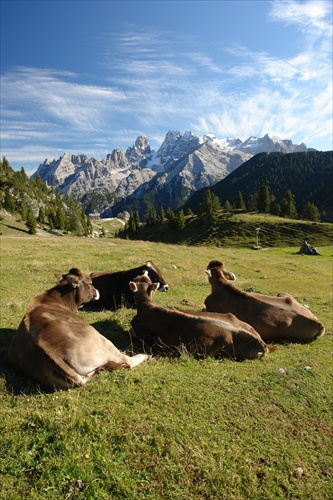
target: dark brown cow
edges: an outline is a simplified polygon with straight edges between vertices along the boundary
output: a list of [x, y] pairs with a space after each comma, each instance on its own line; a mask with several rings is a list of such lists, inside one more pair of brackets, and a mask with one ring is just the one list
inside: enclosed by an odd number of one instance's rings
[[268, 352], [267, 347], [259, 335], [251, 326], [244, 323], [231, 314], [220, 314], [182, 311], [160, 307], [153, 304], [152, 299], [152, 292], [158, 288], [158, 283], [151, 283], [150, 278], [144, 275], [137, 278], [129, 284], [134, 294], [137, 307], [137, 314], [131, 322], [135, 335], [148, 345], [156, 344], [162, 346], [167, 346], [176, 351], [183, 346], [190, 352], [196, 355], [206, 356], [227, 357], [239, 360], [260, 358]]
[[307, 341], [323, 335], [326, 330], [313, 313], [303, 306], [287, 293], [280, 293], [275, 297], [254, 293], [244, 292], [234, 287], [230, 282], [236, 279], [234, 274], [226, 271], [222, 262], [218, 260], [210, 261], [206, 271], [211, 285], [211, 294], [205, 299], [205, 305], [208, 311], [225, 313], [230, 311], [241, 320], [253, 326], [265, 341], [284, 339], [298, 341]]
[[134, 297], [132, 292], [129, 288], [128, 283], [133, 280], [137, 276], [143, 274], [146, 270], [152, 282], [159, 282], [159, 291], [166, 291], [169, 287], [163, 278], [161, 272], [157, 266], [150, 260], [143, 265], [139, 267], [124, 271], [110, 272], [112, 271], [100, 272], [94, 272], [89, 275], [93, 281], [93, 286], [100, 292], [100, 297], [98, 301], [94, 302], [93, 307], [104, 308], [114, 310], [120, 307], [134, 307], [135, 305]]
[[55, 275], [60, 282], [53, 288], [35, 297], [30, 303], [26, 313], [17, 331], [14, 335], [9, 348], [9, 356], [10, 362], [28, 376], [45, 386], [69, 389], [76, 386], [82, 386], [101, 370], [114, 370], [120, 368], [131, 368], [146, 360], [149, 356], [141, 354], [130, 357], [122, 353], [93, 327], [86, 323], [76, 314], [80, 306], [90, 301], [98, 299], [98, 291], [93, 287], [91, 278], [83, 274], [79, 269], [73, 268], [65, 275]]

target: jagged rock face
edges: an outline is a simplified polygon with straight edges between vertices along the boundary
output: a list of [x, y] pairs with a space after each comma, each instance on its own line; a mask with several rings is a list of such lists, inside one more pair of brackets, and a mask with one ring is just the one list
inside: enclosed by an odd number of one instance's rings
[[240, 150], [248, 153], [257, 154], [263, 152], [280, 152], [284, 153], [301, 152], [306, 152], [307, 148], [305, 144], [298, 145], [294, 145], [291, 140], [282, 140], [278, 137], [274, 136], [272, 138], [267, 134], [262, 138], [251, 137], [238, 146]]
[[[187, 201], [189, 196], [199, 189], [212, 185], [221, 180], [255, 154], [262, 152], [281, 152], [286, 153], [308, 151], [305, 144], [295, 145], [289, 140], [282, 140], [277, 137], [271, 137], [267, 134], [262, 138], [251, 137], [244, 142], [239, 139], [218, 139], [213, 135], [196, 136], [190, 131], [182, 135], [179, 131], [169, 131], [157, 152], [152, 151], [147, 136], [139, 136], [133, 146], [124, 151], [117, 148], [100, 161], [83, 155], [74, 155], [67, 152], [57, 160], [50, 161], [46, 160], [39, 167], [37, 171], [43, 181], [65, 193], [71, 194], [88, 207], [91, 199], [97, 191], [101, 193], [99, 205], [93, 207], [102, 214], [116, 215], [118, 211], [131, 210], [132, 203], [144, 216], [147, 210], [147, 203], [176, 209]], [[145, 197], [145, 207], [139, 206], [144, 193]]]

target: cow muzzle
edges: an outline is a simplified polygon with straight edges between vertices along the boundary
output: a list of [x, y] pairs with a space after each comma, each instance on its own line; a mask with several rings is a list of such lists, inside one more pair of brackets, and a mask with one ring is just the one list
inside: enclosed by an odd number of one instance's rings
[[167, 291], [169, 289], [169, 285], [167, 284], [163, 285], [160, 285], [158, 289], [158, 291], [163, 292]]

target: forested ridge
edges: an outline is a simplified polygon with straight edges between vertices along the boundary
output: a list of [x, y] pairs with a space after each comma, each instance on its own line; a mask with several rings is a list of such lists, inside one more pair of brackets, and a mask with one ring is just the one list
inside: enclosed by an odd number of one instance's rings
[[[240, 191], [246, 208], [250, 208], [253, 196], [260, 190], [261, 186], [265, 185], [278, 204], [281, 202], [289, 189], [294, 196], [296, 209], [300, 213], [307, 202], [315, 204], [322, 215], [322, 220], [332, 222], [333, 218], [333, 151], [324, 152], [314, 151], [303, 153], [260, 153], [243, 164], [225, 178], [209, 188], [219, 199], [222, 206], [227, 202], [234, 204]], [[190, 207], [195, 213], [199, 205], [204, 199], [207, 187], [193, 194], [183, 208], [185, 210]]]
[[64, 198], [51, 187], [41, 180], [39, 174], [33, 178], [29, 178], [23, 167], [19, 171], [15, 171], [9, 164], [6, 158], [0, 162], [0, 207], [9, 213], [14, 214], [22, 220], [26, 225], [29, 233], [35, 234], [37, 229], [37, 224], [48, 230], [58, 230], [80, 236], [91, 234], [91, 224], [90, 220], [84, 213], [76, 200], [71, 197]]

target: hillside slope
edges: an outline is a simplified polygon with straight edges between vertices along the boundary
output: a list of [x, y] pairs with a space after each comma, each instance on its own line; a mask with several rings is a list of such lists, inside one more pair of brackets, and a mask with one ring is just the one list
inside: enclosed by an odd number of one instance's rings
[[[223, 206], [227, 200], [234, 204], [239, 190], [242, 194], [245, 203], [248, 207], [251, 196], [257, 192], [262, 185], [267, 185], [271, 194], [275, 196], [277, 201], [280, 202], [289, 188], [292, 192], [295, 198], [297, 210], [300, 211], [305, 202], [309, 201], [315, 204], [321, 212], [326, 211], [326, 221], [333, 221], [333, 151], [323, 152], [315, 152], [285, 153], [260, 153], [243, 164], [225, 178], [209, 188], [219, 199]], [[199, 204], [203, 201], [207, 187], [198, 191], [187, 201], [183, 208], [190, 208], [196, 213]]]
[[317, 223], [287, 219], [266, 214], [235, 212], [231, 213], [221, 210], [218, 214], [217, 223], [212, 231], [200, 223], [196, 215], [186, 217], [186, 224], [184, 229], [180, 230], [173, 229], [167, 221], [150, 225], [143, 224], [133, 235], [127, 232], [121, 233], [122, 237], [134, 239], [176, 244], [197, 245], [207, 245], [245, 247], [253, 247], [256, 243], [256, 229], [260, 227], [259, 236], [259, 246], [264, 247], [284, 247], [291, 246], [300, 247], [305, 239], [314, 247], [331, 245], [333, 241], [333, 225], [329, 223]]

